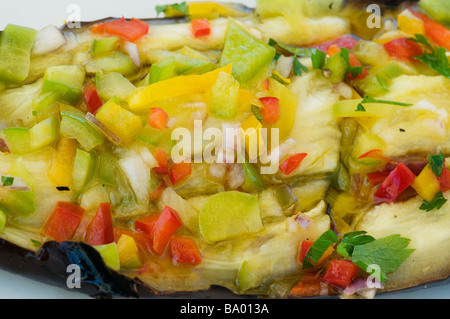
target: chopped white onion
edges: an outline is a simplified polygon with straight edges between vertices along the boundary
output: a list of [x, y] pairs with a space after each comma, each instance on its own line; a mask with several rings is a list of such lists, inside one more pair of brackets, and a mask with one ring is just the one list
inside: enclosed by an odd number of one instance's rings
[[118, 161], [118, 165], [126, 177], [133, 191], [136, 196], [136, 200], [138, 204], [146, 204], [149, 200], [148, 196], [150, 187], [150, 169], [144, 162], [141, 157], [137, 154], [133, 154], [133, 155], [123, 158]]
[[245, 181], [245, 175], [244, 170], [241, 164], [239, 163], [235, 163], [231, 164], [227, 174], [227, 183], [230, 189], [234, 190], [241, 186]]
[[292, 56], [285, 57], [287, 56], [280, 55], [280, 56], [277, 61], [275, 67], [275, 71], [277, 71], [281, 76], [285, 78], [289, 78], [290, 75], [293, 67], [294, 57]]
[[52, 25], [48, 25], [42, 29], [37, 33], [35, 38], [34, 43], [32, 50], [32, 55], [44, 55], [49, 53], [59, 48], [66, 43], [66, 39], [60, 30], [56, 27]]
[[295, 219], [295, 220], [300, 227], [304, 230], [305, 230], [309, 227], [312, 222], [309, 218], [300, 213], [300, 215], [299, 213]]
[[140, 61], [138, 48], [136, 44], [131, 42], [125, 41], [124, 45], [124, 49], [131, 59], [136, 66], [139, 67], [140, 65]]
[[146, 165], [150, 168], [158, 167], [159, 165], [158, 163], [147, 147], [143, 146], [139, 148], [139, 153], [142, 159]]
[[208, 172], [211, 177], [221, 180], [223, 179], [226, 173], [227, 169], [227, 165], [223, 163], [211, 163], [209, 166]]

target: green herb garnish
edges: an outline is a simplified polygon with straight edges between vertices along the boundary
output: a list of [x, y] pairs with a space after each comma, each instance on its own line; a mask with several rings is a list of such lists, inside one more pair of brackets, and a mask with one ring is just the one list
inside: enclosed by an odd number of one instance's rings
[[155, 8], [157, 15], [158, 15], [161, 13], [166, 13], [166, 12], [169, 8], [180, 13], [180, 14], [188, 16], [189, 15], [188, 6], [186, 2], [181, 2], [180, 4], [162, 5], [157, 5]]
[[430, 202], [423, 200], [423, 204], [419, 207], [419, 209], [427, 211], [427, 212], [432, 210], [434, 209], [439, 210], [447, 201], [447, 200], [443, 195], [442, 191], [439, 191]]
[[252, 104], [251, 106], [251, 110], [255, 117], [259, 122], [262, 122], [263, 119], [261, 113], [261, 109], [257, 106]]
[[325, 64], [326, 58], [326, 53], [320, 50], [315, 50], [315, 51], [311, 56], [312, 65], [313, 69], [322, 69]]
[[349, 56], [349, 49], [345, 48], [341, 48], [340, 54], [341, 56], [344, 60], [347, 66], [347, 70], [346, 75], [351, 74], [353, 78], [355, 78], [360, 75], [363, 74], [363, 66], [352, 66], [350, 65]]
[[375, 240], [376, 239], [369, 235], [366, 235], [367, 232], [363, 231], [356, 231], [345, 234], [338, 245], [336, 249], [337, 253], [347, 258], [351, 256], [356, 245], [363, 245], [370, 242]]
[[363, 108], [363, 104], [368, 103], [374, 103], [387, 104], [401, 106], [411, 106], [414, 104], [401, 102], [385, 100], [376, 99], [369, 95], [366, 95], [363, 99], [357, 106], [356, 110], [354, 111], [366, 111], [364, 107]]
[[424, 63], [428, 65], [428, 66], [447, 78], [450, 78], [450, 63], [446, 55], [447, 50], [443, 47], [438, 47], [440, 48], [435, 49], [424, 35], [420, 34], [415, 34], [415, 38], [407, 38], [420, 44], [424, 45], [427, 50], [421, 55], [413, 58]]
[[9, 186], [13, 185], [14, 181], [14, 177], [10, 176], [1, 176], [1, 180], [2, 186]]
[[433, 155], [429, 156], [429, 167], [432, 171], [438, 178], [441, 177], [442, 174], [444, 169], [445, 169], [445, 157], [442, 152], [441, 150], [440, 153], [437, 155]]
[[302, 75], [302, 72], [306, 72], [308, 71], [307, 67], [303, 65], [300, 61], [298, 61], [296, 54], [294, 57], [293, 67], [293, 71], [294, 75]]
[[303, 263], [303, 269], [308, 269], [313, 268], [312, 262], [317, 263], [328, 248], [334, 243], [338, 242], [338, 239], [336, 235], [333, 230], [328, 230], [319, 237], [310, 248], [306, 254]]

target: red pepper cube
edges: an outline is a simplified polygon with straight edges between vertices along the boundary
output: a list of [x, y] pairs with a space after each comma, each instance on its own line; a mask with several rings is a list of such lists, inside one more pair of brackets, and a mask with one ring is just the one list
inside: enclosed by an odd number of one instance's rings
[[155, 173], [160, 174], [167, 174], [168, 172], [168, 165], [167, 156], [166, 152], [162, 149], [161, 148], [157, 148], [155, 155], [155, 158], [158, 163], [158, 167], [155, 167], [154, 169]]
[[[349, 63], [351, 67], [358, 67], [363, 65], [361, 63], [355, 55], [350, 53], [349, 56]], [[361, 79], [367, 76], [368, 74], [367, 70], [363, 67], [363, 69], [362, 74], [360, 74], [355, 77], [350, 73], [347, 76], [348, 79]]]
[[75, 233], [81, 221], [84, 210], [83, 208], [74, 204], [67, 202], [58, 202], [46, 226], [44, 234], [54, 239], [59, 242], [65, 241], [71, 239]]
[[334, 285], [341, 288], [345, 289], [358, 274], [358, 267], [350, 261], [336, 259], [331, 261], [324, 276], [322, 277], [322, 281], [329, 284]]
[[314, 46], [316, 48], [324, 52], [327, 52], [329, 48], [333, 45], [342, 48], [352, 49], [353, 48], [358, 44], [359, 40], [358, 40], [354, 37], [351, 35], [345, 35], [337, 39], [325, 42], [322, 43]]
[[150, 109], [148, 120], [148, 123], [150, 126], [159, 130], [163, 130], [166, 126], [169, 117], [168, 115], [163, 109], [155, 107]]
[[442, 192], [446, 191], [450, 189], [450, 172], [447, 166], [444, 162], [444, 169], [441, 176], [439, 178], [440, 186]]
[[211, 31], [211, 27], [208, 19], [206, 18], [202, 18], [204, 19], [196, 19], [192, 20], [191, 25], [191, 29], [193, 34], [195, 38], [202, 37], [210, 35]]
[[172, 236], [182, 224], [177, 212], [170, 207], [166, 206], [161, 213], [153, 228], [153, 249], [156, 254], [161, 255], [163, 254], [167, 245], [169, 241]]
[[311, 247], [314, 243], [314, 241], [307, 240], [303, 240], [301, 244], [299, 260], [303, 263], [305, 257]]
[[199, 251], [195, 242], [190, 238], [177, 236], [173, 236], [169, 244], [169, 249], [170, 255], [174, 263], [187, 264], [195, 265], [200, 263], [202, 259]]
[[413, 41], [406, 38], [399, 38], [388, 42], [384, 44], [384, 48], [389, 54], [391, 56], [398, 58], [402, 60], [413, 60], [414, 57], [422, 55], [423, 51], [419, 44]]
[[96, 33], [100, 33], [108, 35], [113, 35], [118, 36], [128, 41], [133, 42], [140, 38], [148, 33], [149, 25], [142, 21], [134, 18], [127, 20], [123, 17], [122, 18], [107, 22], [94, 25], [91, 29], [91, 32]]
[[114, 242], [114, 229], [112, 220], [111, 207], [111, 203], [101, 203], [99, 207], [95, 216], [89, 225], [86, 232], [85, 237], [85, 241], [90, 245], [94, 246], [99, 245], [103, 245], [108, 244]]
[[83, 95], [87, 105], [90, 113], [95, 114], [98, 109], [104, 104], [99, 96], [95, 86], [92, 82], [90, 82], [84, 86], [83, 91]]
[[376, 202], [391, 202], [395, 201], [400, 194], [407, 188], [412, 185], [416, 177], [416, 175], [407, 167], [401, 162], [388, 176], [375, 192], [373, 197]]
[[279, 120], [280, 116], [280, 112], [279, 99], [275, 97], [264, 97], [259, 99], [263, 105], [264, 106], [261, 110], [261, 114], [263, 121], [269, 124], [271, 124], [275, 123]]
[[135, 228], [137, 231], [141, 231], [150, 235], [152, 235], [154, 226], [159, 217], [159, 214], [151, 214], [153, 215], [146, 216], [139, 219], [134, 222]]
[[288, 175], [298, 167], [302, 161], [307, 155], [307, 153], [298, 153], [291, 156], [290, 156], [281, 163], [279, 167], [280, 171], [284, 173], [282, 174]]
[[173, 185], [177, 184], [178, 182], [182, 180], [186, 177], [190, 175], [192, 171], [190, 163], [181, 162], [179, 163], [173, 164], [170, 168], [169, 177], [172, 184]]
[[381, 183], [389, 176], [390, 172], [388, 171], [375, 171], [367, 174], [367, 176], [369, 180], [372, 185], [377, 185]]

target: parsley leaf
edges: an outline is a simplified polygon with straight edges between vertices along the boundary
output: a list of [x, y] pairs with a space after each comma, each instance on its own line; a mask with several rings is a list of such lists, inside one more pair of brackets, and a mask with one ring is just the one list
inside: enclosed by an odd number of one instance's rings
[[444, 169], [445, 169], [445, 158], [441, 150], [440, 153], [437, 155], [433, 155], [429, 156], [429, 167], [432, 171], [438, 178], [441, 177], [442, 174]]
[[440, 48], [434, 49], [433, 47], [425, 36], [421, 34], [415, 34], [415, 38], [407, 38], [420, 44], [424, 45], [429, 52], [425, 51], [423, 55], [417, 56], [413, 58], [424, 63], [428, 65], [428, 66], [447, 78], [450, 78], [450, 63], [446, 55], [447, 50], [443, 47], [438, 47]]
[[168, 9], [172, 9], [173, 10], [178, 12], [176, 13], [180, 13], [184, 15], [188, 16], [189, 14], [188, 6], [186, 2], [183, 2], [179, 4], [163, 5], [157, 5], [155, 8], [157, 15], [158, 15], [161, 13], [166, 13]]
[[439, 210], [447, 201], [447, 200], [443, 195], [442, 191], [439, 191], [430, 202], [423, 200], [423, 204], [418, 208], [422, 210], [430, 211], [434, 209]]
[[401, 237], [399, 234], [394, 234], [389, 236], [368, 242], [363, 245], [355, 245], [351, 256], [352, 262], [365, 271], [371, 273], [370, 269], [379, 269], [379, 272], [372, 273], [373, 276], [382, 282], [387, 282], [387, 274], [395, 271], [415, 249], [406, 249], [411, 239]]
[[313, 268], [312, 262], [317, 263], [322, 256], [329, 247], [334, 243], [338, 242], [338, 239], [336, 235], [333, 230], [328, 230], [321, 235], [314, 243], [310, 248], [306, 254], [303, 263], [303, 269], [308, 269]]
[[354, 248], [354, 246], [359, 245], [363, 245], [370, 242], [375, 240], [376, 239], [369, 235], [366, 235], [367, 231], [356, 231], [345, 234], [338, 245], [336, 249], [336, 252], [341, 255], [348, 258], [352, 255]]
[[326, 53], [320, 50], [315, 50], [311, 56], [312, 65], [313, 69], [322, 69], [325, 64], [326, 58]]
[[302, 75], [302, 71], [305, 72], [309, 71], [308, 70], [306, 66], [305, 66], [298, 60], [296, 54], [294, 57], [293, 67], [293, 71], [294, 75]]
[[9, 186], [13, 185], [14, 181], [14, 177], [10, 176], [1, 176], [1, 182], [2, 186]]
[[347, 71], [346, 75], [351, 74], [352, 74], [353, 78], [357, 77], [359, 75], [363, 74], [363, 66], [352, 66], [350, 65], [349, 56], [349, 49], [343, 47], [340, 52], [341, 56], [344, 60], [347, 66]]

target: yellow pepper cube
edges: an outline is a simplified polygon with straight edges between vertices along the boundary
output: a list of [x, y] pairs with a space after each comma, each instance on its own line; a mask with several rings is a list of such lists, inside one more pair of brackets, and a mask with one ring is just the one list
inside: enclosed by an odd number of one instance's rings
[[250, 160], [256, 159], [260, 154], [263, 150], [264, 142], [261, 132], [262, 125], [256, 117], [253, 115], [246, 120], [240, 125], [243, 130], [243, 141], [245, 145], [246, 152]]
[[407, 9], [403, 10], [398, 16], [398, 28], [402, 31], [412, 35], [417, 34], [425, 34], [425, 30], [424, 23], [422, 20], [415, 16]]
[[96, 114], [96, 118], [101, 122], [113, 133], [120, 138], [123, 143], [126, 144], [130, 143], [135, 134], [136, 134], [141, 130], [142, 126], [141, 120], [138, 116], [131, 112], [123, 108], [119, 105], [114, 102], [115, 101], [110, 100], [99, 109]]
[[122, 234], [117, 242], [117, 246], [120, 264], [120, 268], [126, 268], [130, 269], [135, 268], [141, 268], [141, 263], [138, 254], [138, 248], [136, 244], [134, 239], [130, 236]]
[[56, 149], [53, 154], [50, 165], [47, 171], [47, 175], [50, 181], [54, 186], [59, 187], [65, 187], [72, 188], [72, 173], [74, 162], [75, 157], [78, 144], [74, 139], [62, 137], [59, 142]]
[[423, 199], [427, 201], [431, 201], [434, 197], [440, 190], [440, 183], [437, 177], [427, 165], [421, 172], [417, 177], [412, 185], [412, 186]]

